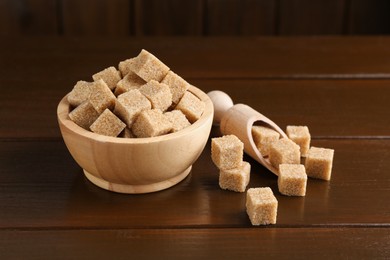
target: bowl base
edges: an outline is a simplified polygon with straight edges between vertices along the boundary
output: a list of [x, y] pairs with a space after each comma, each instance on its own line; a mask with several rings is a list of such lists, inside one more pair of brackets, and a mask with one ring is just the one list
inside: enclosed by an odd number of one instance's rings
[[91, 174], [85, 170], [83, 170], [85, 175], [87, 179], [97, 186], [104, 189], [115, 192], [119, 193], [134, 194], [149, 193], [158, 191], [166, 189], [171, 187], [175, 185], [180, 182], [187, 177], [191, 170], [192, 166], [186, 169], [186, 170], [174, 177], [170, 179], [160, 182], [150, 184], [142, 185], [129, 185], [113, 183], [108, 182], [95, 176]]

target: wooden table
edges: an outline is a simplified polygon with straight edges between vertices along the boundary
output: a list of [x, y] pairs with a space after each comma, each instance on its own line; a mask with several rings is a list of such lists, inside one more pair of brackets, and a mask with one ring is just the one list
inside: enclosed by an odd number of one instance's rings
[[[390, 253], [390, 37], [319, 37], [271, 38], [134, 38], [112, 39], [88, 38], [26, 38], [4, 39], [0, 42], [0, 253], [1, 259], [26, 258], [132, 258], [184, 257], [195, 258], [257, 258], [261, 256], [285, 258], [312, 258], [389, 259]], [[336, 149], [331, 182], [309, 179], [306, 197], [286, 197], [277, 192], [277, 177], [250, 158], [245, 156], [252, 166], [250, 187], [271, 186], [279, 202], [277, 225], [252, 227], [245, 211], [245, 194], [221, 190], [218, 185], [218, 171], [210, 159], [210, 142], [206, 147], [188, 178], [169, 190], [143, 195], [122, 195], [102, 190], [85, 179], [81, 169], [70, 156], [61, 138], [56, 119], [56, 107], [61, 98], [70, 90], [77, 80], [89, 80], [93, 73], [137, 54], [141, 48], [148, 49], [186, 79], [206, 92], [217, 89], [227, 92], [235, 102], [246, 103], [273, 120], [283, 128], [290, 124], [309, 126], [312, 136], [312, 145]], [[218, 129], [212, 129], [212, 136], [216, 135]]]

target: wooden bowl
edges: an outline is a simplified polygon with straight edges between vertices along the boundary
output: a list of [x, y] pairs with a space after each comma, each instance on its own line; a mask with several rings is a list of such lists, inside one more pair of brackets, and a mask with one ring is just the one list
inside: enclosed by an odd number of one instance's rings
[[121, 193], [147, 193], [161, 190], [171, 187], [185, 178], [190, 172], [192, 165], [198, 158], [206, 145], [211, 129], [213, 118], [213, 104], [207, 95], [198, 88], [191, 86], [189, 91], [205, 102], [205, 110], [200, 119], [190, 126], [178, 132], [156, 137], [146, 138], [125, 138], [104, 136], [83, 129], [69, 119], [70, 106], [65, 96], [60, 102], [57, 109], [57, 116], [62, 136], [69, 151], [76, 162], [83, 168], [85, 176], [94, 184], [104, 189]]

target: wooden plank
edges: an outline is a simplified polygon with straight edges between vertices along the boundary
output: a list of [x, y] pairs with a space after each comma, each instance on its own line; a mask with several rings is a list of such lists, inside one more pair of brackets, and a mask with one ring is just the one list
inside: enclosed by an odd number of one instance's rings
[[343, 25], [346, 1], [344, 0], [320, 0], [315, 1], [309, 0], [297, 0], [293, 1], [289, 0], [280, 0], [279, 19], [279, 26], [278, 33], [281, 35], [310, 35], [333, 34], [342, 34], [343, 30]]
[[[30, 81], [36, 81], [49, 74], [53, 78], [72, 83], [76, 80], [84, 78], [88, 79], [93, 73], [111, 65], [117, 65], [119, 61], [137, 55], [142, 48], [149, 50], [171, 67], [171, 69], [187, 79], [201, 78], [238, 79], [246, 78], [267, 79], [283, 78], [288, 79], [339, 78], [390, 78], [390, 37], [255, 37], [232, 38], [218, 37], [199, 38], [195, 37], [147, 38], [149, 37], [114, 39], [107, 37], [98, 41], [88, 38], [35, 38], [16, 41], [9, 39], [4, 39], [0, 44], [0, 68], [2, 72], [0, 79], [7, 77], [21, 80], [21, 73]], [[40, 64], [32, 67], [31, 64]]]
[[325, 228], [286, 228], [280, 229], [274, 228], [232, 229], [223, 228], [223, 229], [154, 229], [96, 230], [54, 230], [0, 231], [0, 253], [5, 259], [45, 258], [49, 255], [57, 259], [80, 258], [110, 258], [153, 259], [163, 258], [192, 259], [210, 258], [215, 259], [258, 259], [259, 257], [285, 259], [337, 259], [341, 258], [364, 259], [384, 259], [389, 257], [390, 246], [389, 239], [389, 230], [385, 228]]
[[390, 9], [390, 2], [386, 0], [377, 0], [373, 1], [359, 0], [350, 0], [350, 6], [348, 24], [348, 34], [390, 34], [390, 19], [389, 15]]
[[58, 25], [57, 21], [58, 21], [56, 0], [16, 0], [2, 0], [0, 3], [0, 36], [30, 35], [57, 35]]
[[276, 10], [276, 1], [270, 0], [246, 0], [242, 1], [234, 0], [225, 1], [215, 0], [207, 0], [207, 15], [204, 34], [209, 35], [272, 35], [276, 33], [276, 16], [275, 18]]
[[390, 109], [387, 101], [390, 96], [390, 89], [388, 80], [300, 80], [276, 80], [268, 81], [246, 80], [194, 80], [190, 82], [207, 92], [216, 89], [223, 90], [231, 96], [234, 102], [247, 104], [271, 119], [283, 129], [288, 125], [296, 124], [301, 125], [308, 125], [313, 138], [359, 138], [363, 137], [378, 138], [390, 136]]
[[62, 5], [63, 31], [63, 35], [98, 36], [126, 36], [130, 35], [130, 27], [131, 19], [130, 15], [131, 11], [130, 1], [126, 0], [102, 0], [98, 1], [92, 0], [67, 0], [61, 1]]
[[[287, 125], [294, 124], [308, 125], [311, 131], [312, 136], [316, 138], [329, 137], [342, 138], [381, 137], [386, 138], [390, 137], [390, 112], [387, 99], [390, 95], [390, 80], [294, 80], [290, 81], [286, 80], [193, 80], [188, 81], [206, 92], [217, 89], [223, 90], [231, 96], [235, 103], [243, 103], [248, 104], [274, 121], [284, 129]], [[47, 78], [43, 73], [39, 81], [26, 83], [24, 79], [19, 78], [10, 80], [0, 81], [3, 88], [0, 98], [0, 122], [8, 122], [0, 125], [0, 138], [59, 138], [60, 134], [56, 118], [56, 108], [61, 98], [70, 91], [77, 80], [88, 78], [74, 76], [81, 71], [74, 70], [73, 74], [68, 75], [64, 78]], [[57, 72], [53, 70], [53, 75], [63, 71]]]
[[[44, 229], [61, 228], [140, 228], [150, 227], [159, 228], [179, 227], [183, 228], [200, 227], [250, 227], [251, 225], [245, 211], [245, 193], [238, 193], [222, 190], [218, 187], [218, 170], [213, 164], [210, 158], [210, 144], [208, 144], [186, 179], [177, 185], [165, 191], [141, 195], [126, 195], [109, 192], [96, 187], [84, 178], [81, 170], [69, 155], [62, 141], [38, 142], [1, 142], [0, 151], [0, 228], [5, 229], [36, 228]], [[279, 194], [277, 190], [277, 177], [246, 155], [244, 159], [252, 164], [250, 187], [268, 186], [272, 188], [279, 202], [277, 223], [274, 227], [353, 226], [390, 226], [389, 190], [390, 184], [389, 172], [390, 140], [313, 140], [312, 145], [336, 149], [331, 182], [309, 179], [306, 197], [288, 197]]]
[[140, 35], [202, 35], [203, 11], [203, 1], [199, 0], [184, 1], [176, 0], [168, 0], [164, 1], [152, 0], [135, 0], [134, 2], [135, 14], [135, 32], [137, 36]]

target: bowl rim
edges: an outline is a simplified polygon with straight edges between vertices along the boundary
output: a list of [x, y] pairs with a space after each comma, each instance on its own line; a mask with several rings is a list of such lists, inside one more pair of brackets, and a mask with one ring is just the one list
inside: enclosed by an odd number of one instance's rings
[[79, 126], [71, 120], [69, 119], [68, 115], [70, 111], [70, 105], [67, 99], [69, 93], [62, 98], [58, 105], [57, 110], [57, 117], [59, 124], [63, 126], [73, 133], [96, 141], [112, 143], [129, 144], [139, 144], [152, 143], [170, 140], [180, 137], [208, 123], [208, 121], [213, 120], [214, 108], [211, 100], [208, 95], [198, 88], [191, 85], [188, 90], [189, 91], [196, 96], [205, 103], [205, 108], [203, 113], [199, 119], [195, 122], [189, 126], [177, 132], [167, 134], [159, 136], [154, 137], [140, 138], [128, 138], [107, 136], [95, 133], [91, 131], [85, 129]]

